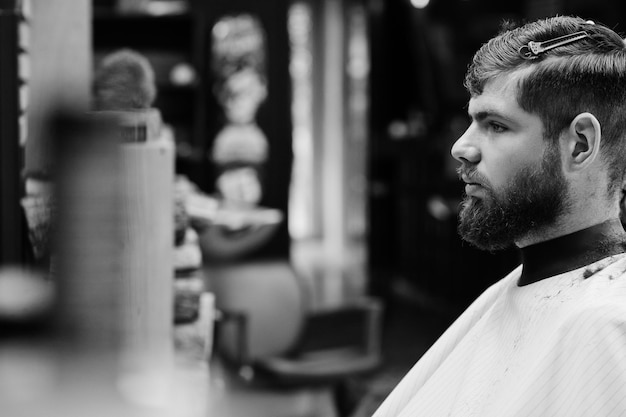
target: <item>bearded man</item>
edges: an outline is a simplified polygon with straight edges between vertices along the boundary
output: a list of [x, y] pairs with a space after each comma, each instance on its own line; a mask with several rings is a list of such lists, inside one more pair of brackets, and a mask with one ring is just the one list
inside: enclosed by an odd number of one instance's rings
[[523, 264], [483, 293], [423, 356], [380, 407], [373, 417], [456, 416], [505, 417], [520, 416], [626, 416], [626, 236], [619, 220], [619, 203], [626, 162], [626, 48], [620, 35], [599, 24], [574, 17], [556, 17], [536, 21], [517, 28], [506, 30], [481, 47], [470, 66], [464, 82], [471, 96], [468, 107], [471, 124], [450, 151], [460, 163], [459, 176], [465, 183], [466, 195], [460, 215], [459, 231], [464, 240], [484, 250], [497, 250], [514, 245], [521, 249]]

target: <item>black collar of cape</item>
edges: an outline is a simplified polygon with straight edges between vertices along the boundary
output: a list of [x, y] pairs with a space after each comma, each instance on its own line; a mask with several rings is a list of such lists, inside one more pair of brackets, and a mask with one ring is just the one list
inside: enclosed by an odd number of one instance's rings
[[521, 249], [523, 266], [522, 273], [518, 281], [517, 285], [521, 287], [560, 274], [580, 268], [607, 257], [621, 253], [626, 252], [626, 235], [619, 220], [610, 220], [573, 233], [525, 247]]

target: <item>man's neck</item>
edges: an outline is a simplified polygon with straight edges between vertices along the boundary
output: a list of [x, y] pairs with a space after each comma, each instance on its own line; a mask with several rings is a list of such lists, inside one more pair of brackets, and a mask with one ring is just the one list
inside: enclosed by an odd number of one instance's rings
[[522, 252], [523, 266], [522, 274], [518, 282], [519, 286], [527, 285], [558, 274], [574, 270], [609, 256], [624, 252], [626, 248], [626, 233], [618, 219], [603, 222], [577, 231], [525, 246], [521, 248]]

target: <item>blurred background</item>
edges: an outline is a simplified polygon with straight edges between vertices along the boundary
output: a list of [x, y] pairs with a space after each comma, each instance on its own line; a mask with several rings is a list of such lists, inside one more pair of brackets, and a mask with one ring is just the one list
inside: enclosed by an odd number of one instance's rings
[[[71, 341], [93, 356], [93, 342], [103, 336], [119, 371], [99, 382], [117, 393], [130, 368], [135, 376], [131, 400], [142, 411], [156, 387], [147, 383], [157, 368], [165, 381], [179, 365], [157, 366], [201, 346], [184, 368], [196, 377], [198, 407], [184, 411], [191, 415], [274, 416], [369, 416], [399, 379], [468, 304], [520, 261], [515, 250], [484, 254], [462, 243], [455, 230], [462, 191], [449, 150], [468, 125], [463, 77], [473, 53], [507, 21], [520, 22], [555, 15], [579, 15], [623, 32], [626, 4], [616, 0], [301, 0], [0, 0], [0, 268], [0, 322], [6, 323], [0, 346], [16, 346], [21, 363], [40, 363], [26, 384], [64, 370], [67, 334], [58, 328], [80, 322]], [[0, 398], [19, 411], [32, 401], [17, 394]], [[0, 387], [13, 386], [22, 368], [0, 373]], [[101, 142], [122, 143], [122, 150], [100, 146]], [[166, 409], [183, 416], [180, 401]], [[88, 283], [77, 277], [93, 270]], [[92, 115], [108, 124], [92, 124]], [[36, 351], [26, 349], [35, 339]], [[85, 297], [79, 307], [74, 297]]]

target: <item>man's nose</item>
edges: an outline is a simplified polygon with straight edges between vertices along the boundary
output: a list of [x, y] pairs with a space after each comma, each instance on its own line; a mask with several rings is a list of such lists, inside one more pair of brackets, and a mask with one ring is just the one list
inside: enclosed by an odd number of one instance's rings
[[472, 134], [472, 125], [465, 132], [454, 144], [451, 149], [451, 155], [460, 162], [468, 164], [476, 164], [480, 161], [481, 157], [480, 151], [478, 145], [476, 144]]

